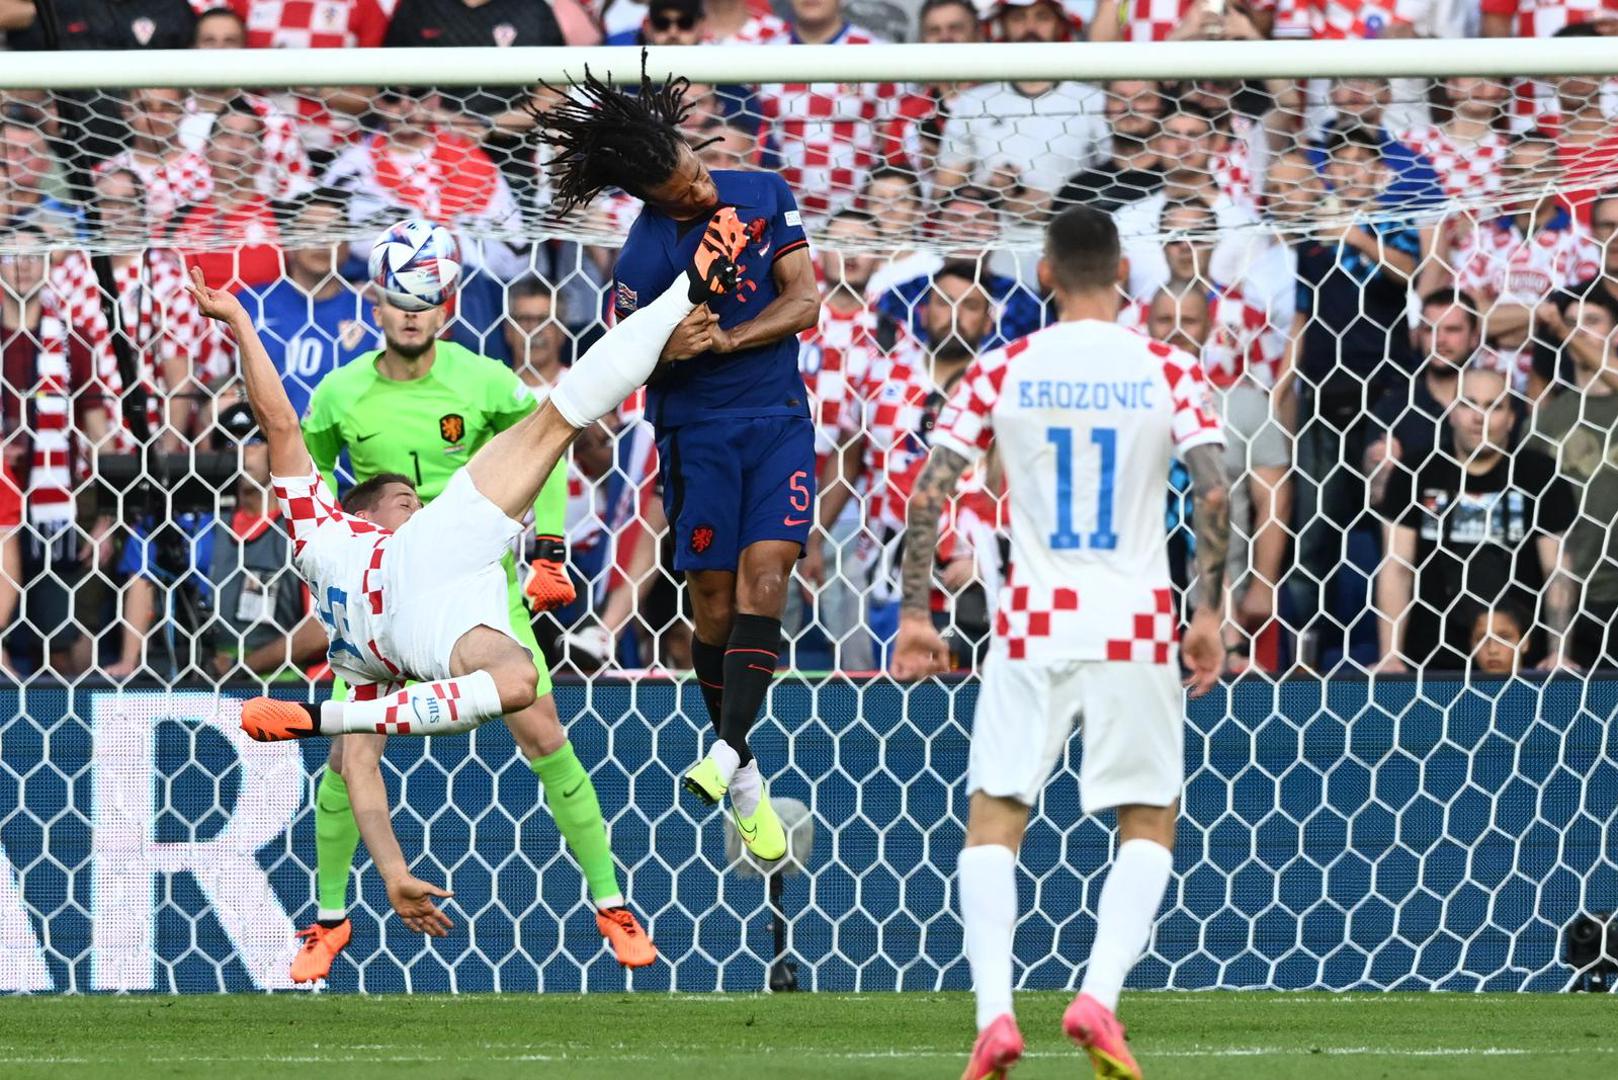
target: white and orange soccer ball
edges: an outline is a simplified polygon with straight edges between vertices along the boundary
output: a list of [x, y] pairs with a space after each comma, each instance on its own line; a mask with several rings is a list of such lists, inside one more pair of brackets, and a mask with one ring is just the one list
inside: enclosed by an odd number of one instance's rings
[[378, 237], [371, 250], [368, 262], [369, 279], [393, 306], [410, 311], [424, 311], [446, 304], [456, 291], [460, 277], [461, 259], [458, 242], [448, 229], [423, 219], [410, 219], [391, 226]]

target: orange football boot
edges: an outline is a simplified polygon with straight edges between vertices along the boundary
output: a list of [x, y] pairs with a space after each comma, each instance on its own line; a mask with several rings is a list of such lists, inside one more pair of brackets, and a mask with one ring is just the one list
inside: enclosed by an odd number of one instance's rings
[[304, 939], [304, 944], [300, 949], [291, 966], [291, 978], [295, 983], [312, 982], [327, 978], [334, 958], [351, 941], [352, 931], [351, 920], [346, 919], [336, 927], [327, 928], [316, 922], [298, 933], [298, 937]]
[[245, 733], [256, 741], [268, 742], [307, 738], [319, 735], [319, 706], [279, 700], [267, 697], [249, 699], [242, 707], [240, 724]]
[[599, 930], [612, 946], [619, 962], [625, 967], [636, 968], [651, 965], [657, 958], [657, 951], [654, 945], [634, 916], [627, 908], [618, 907], [598, 910], [596, 919]]
[[703, 303], [715, 296], [723, 295], [737, 289], [741, 269], [736, 262], [749, 241], [749, 234], [731, 206], [722, 206], [710, 219], [689, 269], [690, 284], [689, 297], [695, 303]]

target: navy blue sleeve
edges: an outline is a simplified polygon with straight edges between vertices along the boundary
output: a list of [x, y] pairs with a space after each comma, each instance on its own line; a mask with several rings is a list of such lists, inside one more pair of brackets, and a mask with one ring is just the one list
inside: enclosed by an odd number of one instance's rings
[[633, 225], [615, 263], [612, 305], [617, 318], [623, 318], [634, 312], [642, 302], [649, 303], [661, 293], [655, 278], [658, 268], [667, 261], [665, 253], [658, 251], [643, 214]]
[[791, 252], [807, 247], [808, 243], [801, 216], [791, 189], [777, 173], [766, 174], [775, 194], [775, 211], [771, 216], [769, 225], [773, 255], [772, 262]]

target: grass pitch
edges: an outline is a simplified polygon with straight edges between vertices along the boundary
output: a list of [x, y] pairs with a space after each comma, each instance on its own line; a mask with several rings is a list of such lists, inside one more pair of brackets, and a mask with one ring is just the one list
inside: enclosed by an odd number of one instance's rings
[[[290, 994], [177, 997], [16, 998], [0, 1002], [0, 1075], [12, 1080], [203, 1078], [381, 1080], [501, 1080], [542, 1076], [584, 1080], [795, 1080], [812, 1078], [953, 1079], [960, 1074], [972, 1026], [969, 995], [912, 993], [876, 995], [347, 996]], [[1124, 1000], [1133, 1045], [1150, 1080], [1397, 1078], [1554, 1076], [1559, 1080], [1618, 1076], [1618, 1001], [1608, 995], [1133, 993]], [[1070, 1080], [1090, 1074], [1058, 1029], [1067, 994], [1020, 994], [1016, 1005], [1030, 1051], [1014, 1080]]]

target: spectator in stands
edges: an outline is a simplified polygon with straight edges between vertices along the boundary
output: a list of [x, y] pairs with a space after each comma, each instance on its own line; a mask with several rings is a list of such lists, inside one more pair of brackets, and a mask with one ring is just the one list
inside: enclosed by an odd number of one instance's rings
[[[1562, 171], [1561, 194], [1580, 222], [1588, 223], [1595, 195], [1609, 187], [1618, 168], [1618, 132], [1604, 102], [1604, 81], [1596, 76], [1563, 76], [1554, 82], [1560, 111], [1557, 139], [1558, 158]], [[1594, 22], [1584, 22], [1567, 25], [1553, 35], [1558, 38], [1588, 38], [1600, 34]]]
[[1376, 402], [1373, 413], [1375, 424], [1366, 449], [1365, 471], [1370, 480], [1370, 502], [1380, 503], [1397, 463], [1425, 461], [1444, 431], [1445, 418], [1456, 401], [1461, 371], [1474, 359], [1481, 345], [1481, 325], [1476, 300], [1465, 292], [1440, 290], [1423, 296], [1418, 321], [1412, 332], [1415, 354], [1421, 366], [1418, 376], [1409, 383], [1409, 394], [1389, 393]]
[[60, 36], [59, 45], [51, 46], [47, 41], [41, 20], [35, 18], [31, 25], [8, 32], [7, 45], [15, 50], [44, 50], [55, 48], [64, 50], [183, 49], [190, 45], [195, 18], [191, 4], [186, 0], [121, 0], [115, 5], [102, 0], [52, 0]]
[[28, 223], [55, 239], [64, 240], [77, 235], [82, 218], [80, 212], [63, 200], [67, 190], [45, 132], [49, 117], [45, 110], [13, 101], [0, 108], [0, 226]]
[[885, 259], [874, 271], [867, 287], [871, 295], [878, 296], [901, 282], [908, 281], [935, 265], [927, 254], [918, 250], [927, 209], [920, 184], [913, 172], [892, 166], [882, 166], [872, 171], [862, 191], [856, 207], [868, 213], [881, 234]]
[[[311, 164], [300, 137], [298, 120], [278, 108], [269, 98], [234, 89], [212, 88], [191, 93], [185, 100], [185, 116], [178, 126], [179, 142], [193, 153], [204, 154], [218, 112], [229, 102], [241, 96], [252, 105], [263, 123], [261, 168], [254, 182], [258, 192], [273, 200], [289, 200], [311, 187]], [[229, 8], [211, 8], [198, 16], [194, 49], [244, 49], [248, 32], [240, 16]]]
[[704, 43], [708, 37], [704, 0], [652, 0], [647, 5], [644, 19], [639, 27], [609, 35], [605, 44], [612, 45], [647, 46], [657, 45], [692, 46]]
[[[942, 139], [956, 99], [965, 87], [954, 82], [935, 82], [910, 88], [893, 105], [892, 118], [883, 125], [880, 158], [890, 166], [905, 170], [925, 185], [932, 186]], [[982, 25], [970, 0], [924, 0], [917, 16], [919, 41], [930, 44], [972, 44], [982, 41]]]
[[1573, 328], [1577, 321], [1575, 307], [1580, 301], [1604, 306], [1618, 317], [1618, 190], [1597, 194], [1589, 207], [1589, 232], [1578, 231], [1585, 244], [1587, 272], [1565, 289], [1543, 295], [1532, 312], [1533, 368], [1537, 388], [1572, 378], [1568, 365], [1571, 352], [1592, 350], [1593, 346], [1587, 338], [1574, 335]]
[[[1380, 202], [1407, 212], [1443, 205], [1444, 193], [1431, 163], [1416, 150], [1402, 141], [1386, 121], [1386, 114], [1393, 97], [1388, 80], [1380, 78], [1352, 77], [1337, 80], [1330, 90], [1330, 102], [1335, 112], [1313, 145], [1313, 160], [1324, 171], [1331, 156], [1331, 148], [1343, 132], [1357, 130], [1369, 131], [1377, 142], [1379, 155], [1390, 175], [1379, 196]], [[1304, 118], [1302, 110], [1286, 111], [1270, 114], [1295, 131], [1301, 131]]]
[[1116, 80], [1106, 86], [1105, 114], [1110, 134], [1108, 157], [1099, 164], [1072, 176], [1057, 194], [1055, 204], [1057, 209], [1077, 203], [1084, 203], [1109, 213], [1159, 189], [1163, 184], [1162, 165], [1153, 144], [1164, 109], [1164, 100], [1159, 83], [1142, 80]]
[[762, 5], [744, 0], [705, 0], [706, 30], [709, 43], [726, 44], [786, 44], [792, 39], [793, 31], [787, 22], [772, 12], [769, 5]]
[[31, 226], [21, 226], [2, 241], [13, 252], [0, 257], [0, 411], [5, 461], [23, 495], [21, 624], [6, 633], [7, 650], [14, 662], [20, 653], [30, 654], [34, 665], [68, 678], [91, 665], [91, 639], [82, 633], [91, 610], [85, 583], [111, 559], [112, 516], [106, 514], [80, 520], [75, 495], [92, 454], [111, 448], [110, 403], [116, 400], [116, 372], [96, 367], [94, 350], [68, 347], [64, 327], [63, 268], [51, 269], [46, 235]]
[[[1424, 245], [1419, 231], [1402, 221], [1383, 216], [1358, 223], [1354, 220], [1375, 208], [1392, 175], [1380, 157], [1382, 143], [1374, 132], [1358, 127], [1334, 134], [1326, 176], [1332, 195], [1325, 224], [1295, 239], [1298, 280], [1296, 312], [1291, 330], [1293, 356], [1284, 366], [1297, 376], [1284, 382], [1277, 414], [1295, 418], [1297, 468], [1303, 480], [1296, 489], [1297, 567], [1290, 584], [1294, 606], [1323, 648], [1339, 644], [1324, 635], [1337, 633], [1351, 620], [1331, 617], [1314, 626], [1315, 615], [1342, 565], [1344, 534], [1363, 521], [1367, 494], [1359, 473], [1371, 429], [1364, 419], [1386, 393], [1407, 398], [1412, 360], [1406, 322], [1407, 295]], [[1359, 600], [1344, 600], [1358, 609]]]
[[[989, 270], [990, 246], [1001, 237], [1001, 218], [993, 192], [967, 185], [942, 201], [933, 220], [938, 243], [947, 247], [949, 260], [977, 265], [980, 281], [998, 310], [998, 320], [985, 346], [990, 348], [1029, 334], [1044, 324], [1047, 314], [1045, 302], [1033, 289], [1014, 278]], [[930, 253], [910, 261], [919, 274], [881, 293], [876, 306], [880, 317], [920, 335], [925, 331], [926, 301], [933, 285], [930, 274], [944, 265], [945, 258]]]
[[[1486, 37], [1551, 37], [1570, 25], [1589, 23], [1601, 34], [1612, 34], [1618, 10], [1605, 0], [1482, 0], [1480, 33]], [[1538, 127], [1547, 130], [1554, 129], [1559, 120], [1559, 107], [1554, 87], [1544, 82], [1522, 80], [1517, 85], [1513, 112], [1514, 128]]]
[[[1428, 259], [1418, 285], [1424, 295], [1453, 285], [1474, 296], [1485, 321], [1485, 343], [1514, 369], [1514, 386], [1536, 401], [1555, 376], [1556, 353], [1550, 348], [1535, 348], [1534, 340], [1556, 344], [1545, 325], [1534, 326], [1534, 311], [1549, 298], [1601, 277], [1602, 249], [1554, 194], [1546, 190], [1556, 173], [1554, 145], [1539, 132], [1530, 132], [1516, 139], [1508, 153], [1505, 172], [1509, 186], [1526, 194], [1503, 205], [1499, 216], [1485, 219], [1478, 210], [1464, 210], [1445, 218], [1436, 230], [1433, 258]], [[1618, 227], [1618, 204], [1604, 209], [1600, 197], [1591, 212], [1592, 230]]]
[[1234, 37], [1228, 25], [1236, 18], [1251, 21], [1256, 37], [1269, 38], [1275, 19], [1275, 0], [1256, 0], [1249, 4], [1238, 2], [1217, 6], [1196, 0], [1147, 0], [1141, 3], [1122, 3], [1118, 0], [1098, 0], [1089, 28], [1089, 40], [1093, 42], [1123, 41], [1156, 41], [1198, 39], [1219, 40]]
[[1475, 364], [1463, 372], [1456, 407], [1450, 412], [1446, 439], [1427, 459], [1395, 472], [1379, 510], [1386, 525], [1385, 557], [1377, 573], [1375, 593], [1382, 671], [1463, 670], [1470, 652], [1471, 626], [1455, 627], [1461, 606], [1470, 601], [1493, 606], [1503, 597], [1540, 598], [1536, 621], [1547, 628], [1542, 668], [1571, 664], [1570, 630], [1577, 590], [1563, 555], [1563, 537], [1578, 515], [1578, 501], [1549, 458], [1519, 446], [1517, 415], [1504, 374]]
[[1469, 627], [1470, 669], [1478, 674], [1505, 677], [1517, 674], [1527, 666], [1531, 642], [1532, 620], [1522, 604], [1508, 595], [1496, 601], [1492, 608], [1474, 604], [1466, 609], [1460, 624]]
[[1199, 202], [1212, 208], [1219, 228], [1214, 252], [1209, 256], [1216, 276], [1229, 277], [1235, 273], [1229, 264], [1240, 258], [1240, 245], [1253, 221], [1252, 214], [1220, 192], [1208, 164], [1216, 135], [1211, 117], [1198, 106], [1181, 103], [1163, 119], [1151, 146], [1163, 165], [1163, 184], [1156, 190], [1117, 209], [1115, 217], [1129, 266], [1128, 295], [1147, 301], [1170, 277], [1162, 246], [1158, 240], [1164, 208], [1170, 204]]
[[[760, 142], [794, 193], [805, 217], [824, 215], [853, 202], [878, 160], [879, 126], [889, 115], [899, 89], [892, 83], [843, 84], [829, 82], [772, 84], [761, 87], [756, 101], [762, 117]], [[857, 45], [875, 43], [881, 39], [846, 19], [840, 0], [791, 0], [791, 44]]]
[[340, 274], [350, 255], [348, 242], [325, 239], [343, 230], [347, 203], [341, 192], [321, 188], [304, 199], [291, 223], [292, 240], [285, 251], [286, 273], [265, 288], [254, 290], [242, 299], [253, 316], [263, 344], [282, 375], [283, 384], [295, 409], [301, 416], [315, 388], [325, 376], [365, 352], [380, 347], [379, 333], [372, 317], [372, 302]]
[[207, 162], [213, 178], [213, 194], [180, 214], [171, 233], [178, 246], [187, 252], [187, 263], [201, 268], [210, 288], [263, 289], [279, 278], [282, 272], [281, 231], [269, 200], [256, 189], [262, 166], [264, 123], [252, 103], [240, 96], [228, 103], [217, 115], [207, 143]]
[[752, 125], [739, 115], [730, 117], [710, 116], [694, 129], [693, 134], [701, 145], [697, 152], [698, 157], [708, 169], [754, 169], [758, 151], [756, 135]]
[[[937, 190], [947, 193], [966, 182], [988, 187], [999, 195], [1003, 211], [1015, 221], [1031, 223], [1034, 216], [1043, 212], [1076, 165], [1087, 169], [1106, 159], [1105, 96], [1095, 85], [1074, 81], [1030, 80], [979, 84], [957, 94], [945, 125], [936, 180]], [[991, 14], [1004, 40], [1017, 43], [1051, 43], [1067, 39], [1071, 31], [1059, 0], [999, 0]]]
[[1418, 127], [1406, 134], [1404, 142], [1432, 164], [1444, 194], [1454, 199], [1481, 200], [1496, 196], [1502, 189], [1508, 144], [1498, 125], [1510, 93], [1508, 85], [1498, 79], [1450, 76], [1442, 84], [1443, 107], [1438, 111], [1439, 123]]
[[[504, 175], [482, 148], [455, 129], [441, 122], [446, 118], [442, 97], [434, 90], [392, 88], [380, 92], [376, 103], [382, 129], [342, 153], [333, 163], [323, 183], [349, 193], [349, 223], [380, 228], [404, 216], [420, 216], [456, 229], [485, 234], [519, 228], [518, 206]], [[484, 266], [502, 280], [518, 276], [527, 269], [527, 257], [501, 244], [475, 244], [462, 237], [462, 252], [468, 266]]]
[[187, 149], [179, 140], [179, 124], [185, 113], [183, 92], [173, 88], [133, 89], [123, 111], [130, 135], [128, 150], [98, 165], [97, 172], [126, 168], [140, 178], [147, 212], [154, 232], [163, 232], [181, 209], [205, 203], [216, 187], [209, 160], [200, 153]]
[[1584, 585], [1580, 614], [1575, 623], [1572, 656], [1580, 666], [1610, 668], [1618, 664], [1618, 528], [1618, 456], [1614, 453], [1618, 434], [1618, 360], [1613, 337], [1618, 325], [1611, 307], [1594, 301], [1576, 302], [1571, 310], [1575, 323], [1568, 335], [1566, 351], [1571, 360], [1571, 385], [1561, 382], [1537, 404], [1529, 447], [1554, 459], [1561, 475], [1574, 487], [1581, 510], [1567, 537], [1568, 562], [1573, 573]]
[[565, 369], [562, 357], [565, 340], [564, 325], [555, 310], [556, 298], [551, 286], [541, 278], [530, 276], [513, 281], [506, 289], [507, 311], [503, 330], [515, 371], [525, 384], [537, 391], [547, 391], [556, 384]]

